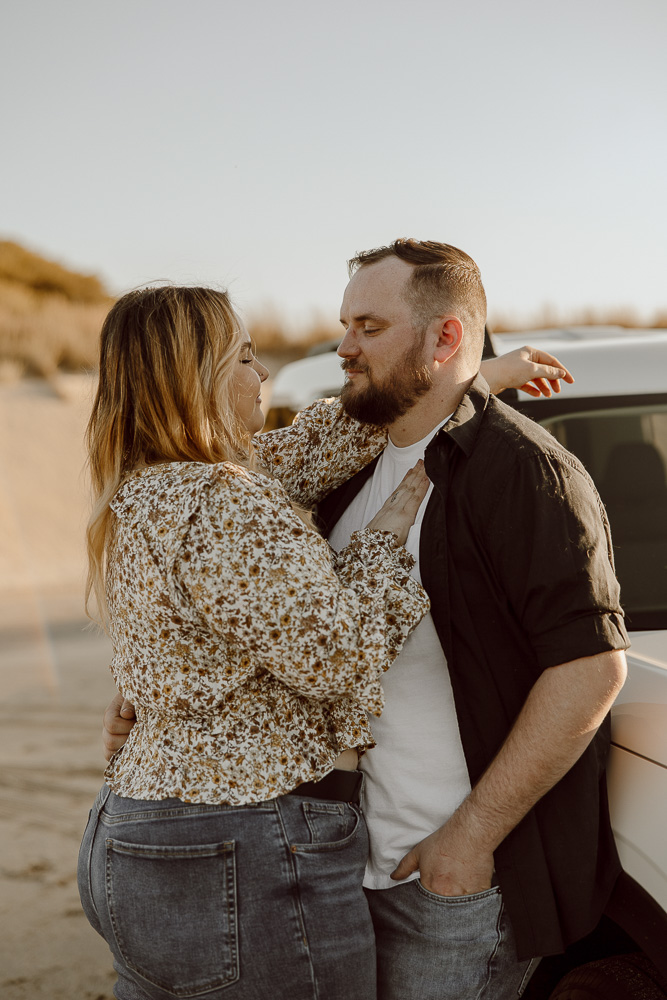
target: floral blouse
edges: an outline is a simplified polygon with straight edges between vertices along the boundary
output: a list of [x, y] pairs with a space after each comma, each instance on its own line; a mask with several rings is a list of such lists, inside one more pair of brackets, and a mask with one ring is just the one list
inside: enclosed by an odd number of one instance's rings
[[111, 668], [120, 692], [135, 704], [137, 721], [124, 747], [112, 759], [104, 777], [118, 795], [147, 799], [177, 797], [189, 802], [243, 804], [265, 800], [327, 774], [341, 750], [373, 746], [365, 710], [379, 714], [384, 704], [380, 676], [396, 657], [409, 633], [428, 610], [428, 597], [410, 574], [413, 560], [390, 532], [357, 531], [346, 549], [336, 555], [324, 539], [306, 527], [289, 501], [312, 504], [368, 462], [384, 446], [384, 437], [345, 417], [338, 403], [319, 402], [304, 412], [293, 426], [257, 438], [257, 458], [274, 477], [233, 464], [165, 463], [132, 473], [113, 499], [114, 525], [108, 553], [107, 587], [114, 654]]

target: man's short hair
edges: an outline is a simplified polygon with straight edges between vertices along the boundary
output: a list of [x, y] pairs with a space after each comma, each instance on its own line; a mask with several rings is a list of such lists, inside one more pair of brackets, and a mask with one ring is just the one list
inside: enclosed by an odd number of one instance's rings
[[361, 252], [348, 261], [348, 270], [351, 277], [359, 269], [392, 257], [401, 259], [413, 266], [413, 272], [406, 285], [405, 296], [418, 329], [424, 330], [431, 320], [440, 315], [451, 313], [459, 317], [468, 336], [467, 345], [475, 354], [482, 349], [487, 305], [479, 267], [469, 255], [454, 246], [433, 241], [424, 241], [408, 238], [399, 238], [389, 245]]

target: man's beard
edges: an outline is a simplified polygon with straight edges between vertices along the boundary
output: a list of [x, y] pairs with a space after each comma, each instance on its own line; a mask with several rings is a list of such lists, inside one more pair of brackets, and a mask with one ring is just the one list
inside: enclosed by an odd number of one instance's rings
[[[397, 365], [392, 373], [379, 382], [373, 380], [367, 366], [362, 367], [368, 382], [364, 389], [356, 388], [350, 380], [346, 381], [340, 396], [342, 405], [346, 413], [361, 422], [381, 426], [389, 425], [402, 416], [433, 386], [432, 377], [427, 367], [419, 364], [421, 357], [421, 346], [411, 348]], [[348, 367], [359, 367], [354, 361], [346, 359], [342, 364], [344, 370]]]

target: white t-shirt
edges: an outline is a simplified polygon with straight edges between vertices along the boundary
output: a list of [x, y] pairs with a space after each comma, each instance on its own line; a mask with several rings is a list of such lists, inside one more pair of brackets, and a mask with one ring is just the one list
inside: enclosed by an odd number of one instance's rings
[[[366, 774], [363, 806], [370, 834], [370, 855], [363, 885], [380, 890], [398, 884], [389, 875], [407, 852], [446, 821], [470, 791], [469, 777], [462, 747], [447, 664], [431, 615], [427, 615], [407, 640], [398, 658], [383, 678], [386, 703], [381, 718], [371, 717], [371, 726], [377, 746], [362, 756], [360, 767]], [[389, 442], [372, 475], [335, 525], [329, 541], [337, 551], [347, 544], [353, 532], [365, 527], [414, 464], [424, 456], [425, 448], [446, 421], [420, 441], [402, 449]], [[422, 521], [431, 490], [431, 485], [407, 538], [406, 549], [418, 560], [411, 574], [419, 581], [419, 543]], [[417, 871], [405, 882], [419, 875]]]

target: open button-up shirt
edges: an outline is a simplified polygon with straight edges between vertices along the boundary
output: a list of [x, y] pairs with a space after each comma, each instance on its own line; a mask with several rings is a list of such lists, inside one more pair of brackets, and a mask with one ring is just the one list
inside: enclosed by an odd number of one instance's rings
[[[462, 743], [473, 785], [498, 751], [542, 670], [604, 651], [628, 647], [614, 570], [609, 524], [595, 486], [582, 465], [545, 430], [490, 395], [486, 381], [479, 375], [449, 421], [428, 446], [425, 458], [426, 470], [434, 486], [421, 529], [420, 572], [450, 673]], [[606, 722], [574, 767], [546, 794], [495, 851], [496, 871], [515, 932], [520, 958], [557, 953], [595, 928], [620, 869], [608, 816], [605, 773], [610, 728]], [[372, 472], [373, 463], [320, 504], [319, 515], [327, 532]]]

